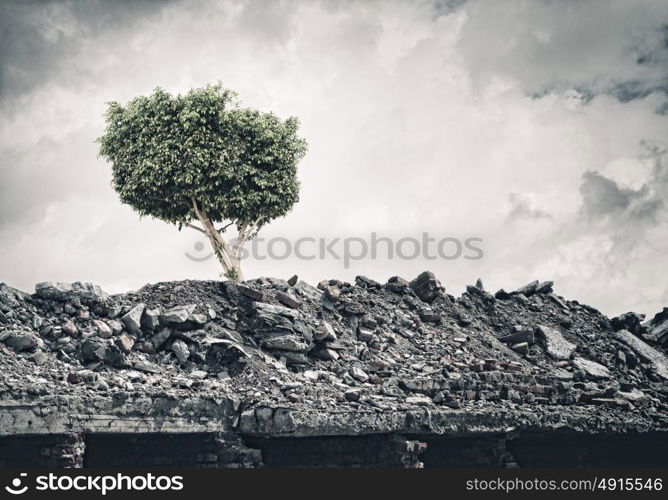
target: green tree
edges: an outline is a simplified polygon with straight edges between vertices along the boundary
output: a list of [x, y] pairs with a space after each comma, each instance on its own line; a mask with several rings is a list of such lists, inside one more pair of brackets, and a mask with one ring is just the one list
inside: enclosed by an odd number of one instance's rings
[[[207, 236], [224, 270], [224, 275], [233, 281], [243, 281], [240, 259], [244, 244], [256, 235], [258, 230], [271, 220], [285, 215], [298, 200], [299, 184], [296, 178], [296, 165], [306, 152], [306, 142], [297, 135], [299, 123], [294, 116], [283, 121], [273, 114], [240, 107], [235, 93], [217, 84], [174, 96], [158, 87], [151, 95], [136, 97], [124, 106], [116, 102], [109, 102], [105, 117], [107, 128], [99, 140], [101, 156], [111, 163], [113, 174], [112, 184], [122, 202], [128, 204], [142, 216], [148, 215], [179, 226], [191, 228]], [[227, 239], [222, 235], [229, 226], [235, 226], [238, 232], [236, 239]]]

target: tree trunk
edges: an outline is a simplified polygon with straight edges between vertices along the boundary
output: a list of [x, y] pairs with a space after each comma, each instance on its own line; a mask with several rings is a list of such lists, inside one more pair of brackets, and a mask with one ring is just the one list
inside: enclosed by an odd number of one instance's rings
[[215, 228], [211, 230], [207, 227], [207, 235], [209, 238], [215, 253], [224, 270], [224, 275], [232, 281], [239, 282], [245, 281], [241, 267], [241, 261], [233, 256], [228, 244]]
[[193, 200], [193, 206], [197, 217], [202, 225], [216, 256], [224, 270], [224, 275], [232, 281], [239, 282], [244, 281], [240, 260], [220, 233], [214, 226], [203, 207], [201, 209], [195, 200]]

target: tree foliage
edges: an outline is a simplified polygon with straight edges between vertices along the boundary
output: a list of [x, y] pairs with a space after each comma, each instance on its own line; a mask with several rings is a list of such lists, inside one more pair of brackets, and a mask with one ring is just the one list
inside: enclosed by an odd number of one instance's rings
[[[99, 139], [101, 156], [111, 162], [113, 173], [112, 185], [119, 194], [122, 202], [130, 205], [141, 215], [148, 215], [179, 226], [192, 227], [208, 235], [218, 255], [227, 246], [230, 259], [235, 260], [234, 248], [219, 238], [221, 230], [215, 224], [226, 223], [236, 225], [241, 243], [254, 235], [261, 226], [287, 213], [298, 199], [299, 184], [296, 178], [296, 167], [306, 150], [306, 142], [297, 135], [299, 122], [294, 116], [283, 121], [274, 114], [240, 107], [235, 93], [218, 84], [192, 90], [185, 95], [172, 95], [159, 87], [149, 96], [136, 97], [124, 106], [116, 102], [109, 103], [106, 115], [107, 129]], [[233, 278], [241, 269], [228, 269], [223, 261], [227, 275]]]

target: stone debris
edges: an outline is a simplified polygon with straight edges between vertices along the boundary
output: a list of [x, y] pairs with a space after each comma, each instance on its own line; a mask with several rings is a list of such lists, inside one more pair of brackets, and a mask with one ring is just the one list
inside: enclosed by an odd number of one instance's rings
[[180, 364], [184, 364], [190, 356], [190, 352], [188, 346], [184, 341], [180, 340], [176, 340], [172, 343], [171, 348]]
[[517, 295], [521, 295], [528, 298], [529, 297], [536, 294], [547, 294], [552, 292], [553, 282], [549, 281], [540, 282], [536, 280], [516, 290], [513, 294]]
[[299, 300], [291, 294], [282, 292], [278, 292], [276, 295], [276, 299], [282, 304], [289, 307], [294, 309], [298, 309], [300, 304]]
[[141, 334], [141, 320], [145, 309], [145, 305], [140, 303], [131, 308], [126, 314], [121, 317], [121, 321], [125, 327], [130, 333], [137, 334]]
[[108, 299], [108, 295], [97, 285], [83, 282], [67, 283], [56, 283], [50, 281], [37, 283], [35, 287], [35, 293], [38, 297], [50, 300], [63, 301], [70, 300], [74, 298], [84, 302], [93, 303], [103, 303]]
[[632, 312], [628, 312], [612, 319], [610, 321], [612, 327], [615, 332], [622, 330], [627, 330], [636, 335], [641, 335], [644, 331], [642, 324], [645, 318], [645, 315]]
[[593, 361], [578, 357], [573, 359], [573, 366], [584, 373], [587, 378], [594, 380], [610, 379], [611, 375], [610, 371], [604, 366]]
[[154, 309], [146, 309], [144, 310], [140, 321], [141, 327], [150, 330], [156, 330], [160, 325], [160, 319], [161, 313], [159, 307]]
[[160, 323], [168, 325], [169, 324], [176, 325], [185, 323], [194, 311], [196, 307], [195, 305], [186, 305], [184, 306], [179, 306], [168, 310], [163, 313], [159, 316]]
[[425, 271], [419, 275], [416, 279], [410, 282], [410, 287], [420, 299], [426, 302], [431, 302], [444, 292], [444, 289], [433, 273], [428, 271]]
[[[289, 435], [295, 424], [289, 415], [302, 415], [305, 422], [325, 422], [332, 434], [349, 432], [361, 418], [369, 429], [378, 429], [412, 411], [421, 414], [487, 412], [506, 415], [515, 426], [572, 426], [581, 430], [604, 420], [610, 425], [662, 429], [668, 426], [668, 365], [662, 344], [668, 319], [666, 309], [644, 324], [642, 316], [631, 312], [611, 320], [591, 307], [555, 295], [552, 282], [535, 281], [511, 293], [500, 291], [493, 296], [484, 290], [481, 280], [457, 298], [449, 295], [432, 273], [424, 272], [411, 281], [396, 276], [383, 283], [359, 275], [352, 283], [329, 279], [314, 287], [294, 277], [287, 281], [265, 277], [240, 284], [216, 281], [161, 282], [130, 293], [109, 296], [92, 284], [39, 283], [32, 296], [0, 284], [0, 402], [11, 406], [20, 401], [66, 396], [71, 403], [85, 406], [85, 401], [118, 403], [131, 395], [179, 400], [196, 397], [214, 401], [237, 401], [240, 426], [274, 426]], [[262, 407], [263, 424], [256, 419], [254, 409]], [[347, 424], [341, 412], [355, 415]], [[571, 422], [569, 415], [579, 415], [578, 425]]]
[[[664, 308], [661, 312], [655, 315], [655, 317], [650, 320], [642, 333], [645, 333], [645, 337], [654, 342], [664, 345], [668, 344], [668, 308]], [[631, 332], [636, 333], [632, 329]]]
[[616, 333], [617, 338], [627, 345], [641, 358], [650, 364], [656, 374], [663, 378], [664, 380], [668, 380], [668, 359], [664, 354], [653, 348], [629, 332], [624, 330], [622, 330]]
[[556, 360], [566, 360], [570, 358], [575, 351], [577, 346], [565, 339], [561, 333], [555, 328], [539, 325], [537, 328], [536, 332], [541, 339], [546, 352], [550, 356]]

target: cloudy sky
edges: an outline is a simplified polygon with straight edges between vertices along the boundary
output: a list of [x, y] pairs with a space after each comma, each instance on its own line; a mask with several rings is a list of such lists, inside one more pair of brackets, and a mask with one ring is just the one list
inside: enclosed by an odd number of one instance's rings
[[370, 233], [389, 237], [482, 238], [483, 259], [362, 259], [345, 268], [342, 260], [247, 260], [244, 265], [247, 277], [299, 275], [312, 283], [331, 276], [349, 280], [359, 273], [381, 280], [397, 274], [410, 279], [425, 268], [433, 270], [453, 295], [481, 276], [488, 289], [512, 289], [534, 279], [554, 279], [557, 293], [596, 306], [610, 315], [632, 310], [652, 314], [668, 304], [668, 156], [668, 4], [665, 0], [535, 1], [250, 1], [1, 1], [0, 11], [0, 280], [29, 291], [41, 280], [95, 281], [112, 293], [136, 288], [148, 282], [185, 278], [216, 279], [220, 271], [214, 259], [196, 263], [184, 254], [207, 256], [199, 234], [138, 216], [120, 202], [110, 185], [110, 167], [98, 157], [94, 141], [102, 132], [106, 101], [126, 101], [159, 86], [176, 93], [218, 81], [237, 91], [244, 105], [299, 118], [310, 150], [300, 165], [301, 199], [289, 215], [262, 229], [261, 237], [369, 238]]

